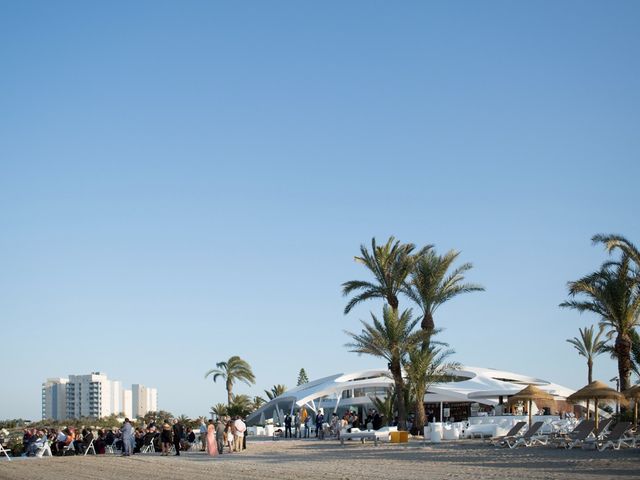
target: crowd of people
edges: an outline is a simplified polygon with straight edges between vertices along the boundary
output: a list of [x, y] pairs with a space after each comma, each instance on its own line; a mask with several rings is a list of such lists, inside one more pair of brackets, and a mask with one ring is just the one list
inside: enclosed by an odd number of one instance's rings
[[202, 418], [199, 430], [183, 426], [177, 419], [165, 420], [159, 427], [154, 421], [145, 427], [134, 428], [128, 417], [120, 428], [99, 429], [95, 432], [89, 427], [78, 429], [68, 427], [60, 429], [52, 428], [26, 428], [23, 433], [23, 456], [35, 456], [48, 444], [53, 455], [82, 455], [91, 447], [96, 454], [101, 454], [121, 452], [122, 457], [142, 452], [160, 452], [164, 457], [171, 454], [179, 456], [181, 451], [194, 450], [206, 451], [211, 457], [224, 453], [240, 452], [246, 449], [246, 425], [240, 417], [225, 417], [216, 422], [210, 420], [208, 426]]

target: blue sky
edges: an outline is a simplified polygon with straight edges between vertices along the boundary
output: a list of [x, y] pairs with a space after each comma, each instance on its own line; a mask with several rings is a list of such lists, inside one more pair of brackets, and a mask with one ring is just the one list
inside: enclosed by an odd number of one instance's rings
[[[382, 304], [371, 301], [344, 317], [340, 283], [368, 276], [353, 260], [361, 243], [394, 235], [403, 241], [461, 250], [461, 259], [475, 264], [468, 280], [484, 284], [487, 291], [458, 299], [440, 309], [436, 321], [461, 363], [503, 368], [575, 387], [585, 384], [586, 365], [565, 341], [596, 319], [556, 307], [566, 296], [566, 282], [596, 269], [607, 255], [589, 242], [593, 233], [618, 232], [640, 243], [637, 208], [640, 132], [640, 7], [637, 2], [372, 2], [23, 2], [0, 4], [0, 298], [5, 380], [0, 388], [0, 418], [40, 416], [40, 384], [45, 378], [99, 370], [124, 382], [158, 387], [160, 408], [196, 417], [226, 398], [223, 385], [203, 380], [204, 371], [237, 353], [253, 365], [258, 385], [236, 389], [254, 395], [278, 382], [292, 387], [302, 366], [312, 379], [340, 371], [383, 367], [383, 361], [347, 352], [344, 329], [353, 330]], [[595, 377], [606, 381], [616, 375], [615, 363], [603, 357], [596, 362]]]

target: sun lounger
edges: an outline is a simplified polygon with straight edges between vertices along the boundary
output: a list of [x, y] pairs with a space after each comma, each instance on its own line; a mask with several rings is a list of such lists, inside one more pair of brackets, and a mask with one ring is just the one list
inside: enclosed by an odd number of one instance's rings
[[531, 446], [537, 443], [544, 445], [546, 445], [548, 440], [548, 436], [539, 434], [539, 432], [545, 422], [540, 421], [534, 423], [523, 435], [514, 437], [507, 437], [502, 443], [512, 449], [521, 446]]
[[506, 438], [511, 437], [516, 437], [522, 429], [527, 423], [523, 421], [519, 421], [504, 435], [500, 436], [490, 439], [488, 443], [494, 446], [499, 446]]
[[603, 440], [596, 440], [597, 447], [600, 452], [610, 447], [615, 450], [619, 450], [622, 446], [631, 447], [636, 447], [636, 440], [634, 436], [630, 435], [630, 431], [632, 427], [632, 422], [619, 422]]
[[572, 431], [565, 435], [558, 436], [553, 439], [553, 444], [557, 447], [563, 447], [569, 449], [571, 449], [582, 444], [592, 433], [595, 427], [595, 420], [582, 420]]
[[600, 421], [598, 427], [595, 432], [595, 437], [599, 439], [603, 438], [605, 435], [609, 433], [610, 428], [613, 424], [613, 418], [610, 417], [610, 418]]

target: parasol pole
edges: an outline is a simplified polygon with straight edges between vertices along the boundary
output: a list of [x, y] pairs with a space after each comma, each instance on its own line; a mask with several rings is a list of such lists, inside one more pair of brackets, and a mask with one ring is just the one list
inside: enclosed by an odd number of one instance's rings
[[529, 420], [529, 427], [531, 427], [532, 423], [532, 399], [529, 399], [529, 408], [528, 412]]
[[596, 397], [594, 401], [595, 403], [595, 429], [597, 432], [598, 428], [599, 421], [598, 402], [598, 398]]

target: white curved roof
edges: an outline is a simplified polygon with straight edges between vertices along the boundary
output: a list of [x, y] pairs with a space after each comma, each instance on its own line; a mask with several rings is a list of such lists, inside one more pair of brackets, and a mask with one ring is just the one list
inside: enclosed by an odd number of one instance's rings
[[[499, 396], [513, 395], [531, 383], [562, 400], [575, 391], [546, 380], [501, 370], [468, 366], [464, 366], [459, 369], [448, 373], [457, 376], [456, 381], [431, 385], [425, 397], [424, 402], [478, 402], [491, 405], [497, 404]], [[342, 373], [326, 377], [295, 387], [269, 402], [248, 417], [247, 421], [255, 421], [264, 414], [268, 419], [273, 412], [286, 406], [287, 410], [306, 406], [316, 411], [318, 400], [327, 401], [334, 405], [340, 401], [344, 391], [361, 388], [373, 388], [382, 389], [389, 388], [394, 384], [387, 370], [368, 370], [346, 374]], [[349, 398], [351, 404], [354, 398]]]

